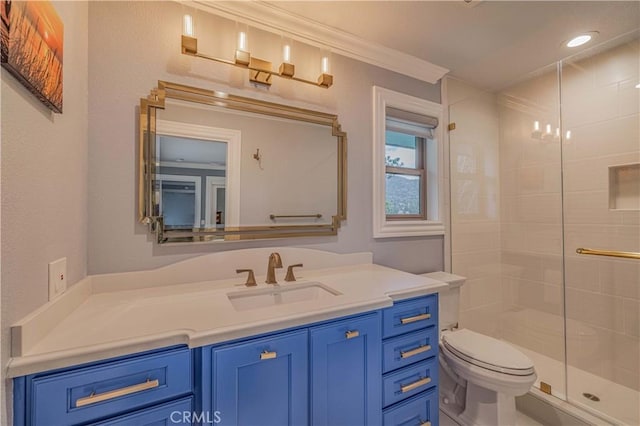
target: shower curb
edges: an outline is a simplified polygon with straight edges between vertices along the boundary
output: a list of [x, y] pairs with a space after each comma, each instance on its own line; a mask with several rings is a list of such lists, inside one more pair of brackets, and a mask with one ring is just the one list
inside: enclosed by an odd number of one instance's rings
[[546, 394], [536, 388], [532, 388], [528, 393], [516, 398], [516, 404], [517, 410], [546, 426], [603, 426], [616, 425], [602, 418], [595, 416], [567, 402]]

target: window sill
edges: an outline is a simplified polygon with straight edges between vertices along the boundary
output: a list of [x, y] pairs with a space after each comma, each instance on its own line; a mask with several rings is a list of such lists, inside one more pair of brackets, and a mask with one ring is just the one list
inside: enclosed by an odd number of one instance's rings
[[417, 220], [415, 221], [385, 221], [374, 230], [374, 238], [385, 238], [408, 237], [444, 235], [445, 233], [445, 225], [441, 222]]

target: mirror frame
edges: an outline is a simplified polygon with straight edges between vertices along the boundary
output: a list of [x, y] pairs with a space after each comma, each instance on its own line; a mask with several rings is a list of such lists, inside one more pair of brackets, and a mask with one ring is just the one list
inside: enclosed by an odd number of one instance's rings
[[[347, 179], [347, 134], [342, 131], [336, 115], [275, 103], [164, 81], [158, 81], [157, 88], [152, 89], [149, 96], [140, 100], [139, 132], [138, 155], [139, 159], [138, 182], [138, 222], [148, 225], [150, 232], [154, 233], [158, 244], [182, 242], [230, 241], [275, 238], [281, 238], [337, 235], [341, 222], [346, 219]], [[167, 99], [212, 106], [323, 125], [330, 128], [337, 141], [337, 211], [330, 224], [273, 225], [224, 227], [224, 229], [208, 228], [198, 228], [175, 230], [164, 229], [163, 217], [154, 211], [153, 188], [156, 173], [155, 150], [157, 110], [165, 108], [165, 103]]]

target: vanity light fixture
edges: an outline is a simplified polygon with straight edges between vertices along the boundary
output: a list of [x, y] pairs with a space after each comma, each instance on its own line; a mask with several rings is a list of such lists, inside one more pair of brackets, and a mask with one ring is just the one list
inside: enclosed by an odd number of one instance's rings
[[204, 54], [198, 52], [197, 39], [195, 36], [193, 16], [186, 14], [183, 18], [183, 33], [181, 39], [181, 49], [184, 54], [248, 69], [250, 81], [261, 85], [270, 86], [272, 83], [272, 76], [281, 77], [325, 88], [331, 87], [333, 81], [333, 77], [329, 72], [329, 60], [328, 56], [323, 56], [321, 64], [321, 73], [316, 81], [312, 81], [295, 76], [295, 66], [291, 61], [291, 45], [286, 43], [283, 47], [283, 61], [278, 71], [273, 71], [272, 62], [252, 57], [248, 48], [248, 37], [245, 31], [238, 31], [238, 41], [234, 61], [219, 58]]
[[640, 83], [639, 83], [635, 85], [635, 88], [640, 89]]

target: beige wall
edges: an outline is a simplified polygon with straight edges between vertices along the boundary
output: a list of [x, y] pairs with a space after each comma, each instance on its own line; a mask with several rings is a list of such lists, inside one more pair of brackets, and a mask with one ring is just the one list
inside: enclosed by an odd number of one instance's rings
[[[6, 71], [2, 68], [2, 109], [1, 122], [2, 152], [1, 166], [2, 204], [1, 230], [2, 342], [1, 364], [3, 373], [10, 354], [9, 325], [48, 301], [48, 263], [61, 257], [66, 257], [68, 282], [72, 284], [86, 276], [87, 252], [87, 162], [88, 154], [87, 133], [88, 5], [83, 2], [54, 2], [54, 6], [64, 24], [64, 114], [53, 114]], [[4, 416], [11, 403], [9, 393], [2, 403], [2, 424], [8, 424]]]
[[[182, 4], [171, 2], [91, 2], [89, 6], [90, 36], [89, 86], [91, 97], [89, 105], [89, 229], [88, 272], [93, 273], [127, 271], [153, 268], [207, 252], [261, 246], [296, 245], [338, 252], [373, 251], [375, 262], [414, 272], [432, 271], [443, 268], [443, 239], [439, 237], [375, 241], [372, 237], [371, 199], [372, 195], [372, 85], [377, 85], [434, 101], [440, 100], [440, 86], [428, 84], [368, 65], [334, 55], [331, 63], [336, 83], [328, 90], [285, 80], [276, 80], [269, 90], [255, 88], [249, 84], [245, 70], [185, 56], [180, 53], [182, 16], [187, 10]], [[183, 83], [302, 106], [338, 114], [343, 128], [348, 134], [348, 217], [336, 237], [313, 238], [183, 246], [156, 246], [144, 227], [136, 222], [136, 125], [138, 100], [147, 94], [159, 79]], [[200, 50], [231, 59], [235, 43], [235, 23], [200, 12], [195, 15]], [[278, 59], [280, 49], [265, 49], [255, 31], [249, 31], [249, 47], [259, 57]], [[261, 34], [279, 47], [280, 38]], [[296, 61], [305, 66], [304, 57], [298, 54]]]

